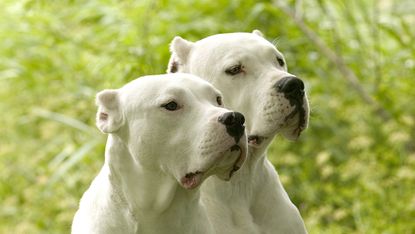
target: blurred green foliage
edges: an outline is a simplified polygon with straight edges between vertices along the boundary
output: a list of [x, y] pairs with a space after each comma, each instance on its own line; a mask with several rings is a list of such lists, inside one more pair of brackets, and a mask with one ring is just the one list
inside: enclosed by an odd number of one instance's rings
[[[55, 1], [26, 0], [22, 1], [4, 0], [0, 2], [0, 185], [0, 233], [67, 233], [80, 198], [103, 163], [105, 137], [94, 126], [94, 94], [101, 89], [119, 87], [128, 81], [145, 74], [164, 73], [169, 56], [168, 46], [175, 34], [194, 41], [215, 33], [260, 30], [285, 54], [290, 72], [303, 78], [306, 82], [312, 110], [309, 128], [297, 142], [290, 142], [278, 136], [270, 148], [269, 156], [276, 167], [291, 198], [300, 209], [310, 233], [415, 233], [415, 227], [415, 71], [415, 14], [415, 1], [405, 0], [298, 1], [207, 1], [168, 0], [154, 1], [71, 0]], [[388, 116], [380, 116], [375, 106], [365, 101], [339, 68], [342, 63], [358, 78], [359, 85]], [[323, 44], [318, 46], [299, 24], [311, 30]], [[341, 61], [333, 61], [321, 49], [330, 49]], [[279, 4], [283, 4], [290, 12], [284, 12]]]

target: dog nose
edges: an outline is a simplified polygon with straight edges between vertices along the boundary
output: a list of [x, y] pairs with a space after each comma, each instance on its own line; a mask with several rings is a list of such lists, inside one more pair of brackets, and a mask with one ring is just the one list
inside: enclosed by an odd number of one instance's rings
[[244, 125], [245, 119], [243, 115], [241, 113], [237, 112], [227, 112], [218, 117], [218, 121], [226, 126], [227, 133], [235, 139], [235, 142], [239, 142], [240, 139], [244, 133], [244, 129], [245, 129]]
[[302, 98], [304, 95], [304, 84], [302, 80], [294, 76], [287, 76], [289, 77], [284, 77], [278, 81], [276, 82], [275, 86], [278, 92], [280, 92], [284, 93], [286, 97], [290, 99], [295, 98]]

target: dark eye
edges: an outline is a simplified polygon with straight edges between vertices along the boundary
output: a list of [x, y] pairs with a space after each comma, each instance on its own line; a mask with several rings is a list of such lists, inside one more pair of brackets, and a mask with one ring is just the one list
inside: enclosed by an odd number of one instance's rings
[[222, 97], [221, 96], [217, 96], [216, 100], [219, 106], [220, 104], [220, 107], [223, 103], [222, 102]]
[[277, 62], [278, 60], [279, 65], [283, 67], [285, 64], [285, 63], [283, 59], [279, 57], [277, 57]]
[[161, 106], [167, 110], [171, 111], [175, 111], [175, 110], [179, 109], [179, 107], [177, 103], [173, 101], [172, 101], [168, 103]]
[[226, 70], [225, 71], [226, 74], [234, 76], [232, 75], [234, 75], [238, 74], [242, 72], [243, 66], [240, 64], [233, 66], [229, 68]]

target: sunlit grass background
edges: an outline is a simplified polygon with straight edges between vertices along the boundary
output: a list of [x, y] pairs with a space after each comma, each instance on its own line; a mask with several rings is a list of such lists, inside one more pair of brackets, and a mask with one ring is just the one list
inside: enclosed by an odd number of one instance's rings
[[218, 33], [259, 29], [284, 52], [290, 71], [305, 80], [312, 109], [310, 126], [298, 142], [290, 142], [280, 137], [276, 138], [269, 153], [291, 198], [300, 210], [310, 233], [415, 233], [415, 227], [415, 39], [415, 2], [410, 0], [292, 1], [213, 1], [209, 0], [197, 1], [178, 0], [170, 1], [113, 1], [109, 0], [69, 1], [1, 0], [0, 6], [0, 233], [68, 233], [79, 199], [102, 165], [105, 139], [94, 126], [94, 94], [103, 88], [116, 88], [141, 75], [164, 73], [169, 57], [168, 44], [176, 34], [193, 41]]

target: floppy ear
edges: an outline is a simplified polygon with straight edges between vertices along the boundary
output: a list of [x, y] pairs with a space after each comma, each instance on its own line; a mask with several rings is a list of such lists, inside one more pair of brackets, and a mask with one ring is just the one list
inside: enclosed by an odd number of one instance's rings
[[172, 41], [170, 45], [170, 49], [171, 55], [168, 66], [167, 73], [173, 73], [180, 72], [180, 66], [186, 64], [188, 56], [192, 48], [194, 43], [186, 40], [178, 36], [176, 36]]
[[254, 29], [252, 33], [258, 36], [263, 37], [264, 37], [263, 33], [259, 30], [255, 29], [255, 31]]
[[96, 126], [104, 133], [112, 133], [118, 130], [122, 126], [123, 122], [123, 117], [119, 101], [119, 94], [117, 90], [106, 89], [100, 92], [96, 96], [96, 104], [98, 107], [96, 118]]

